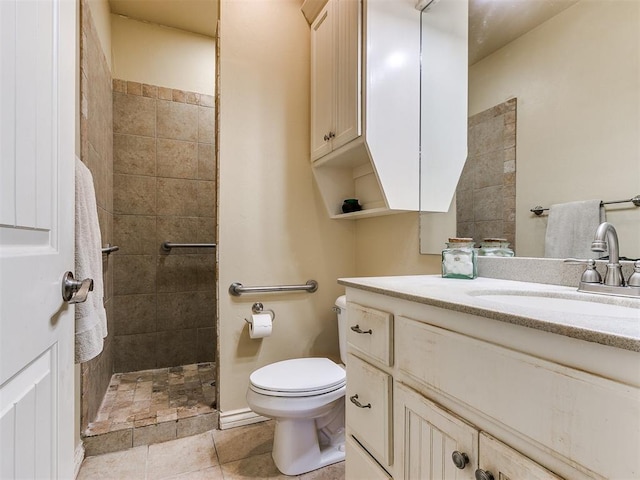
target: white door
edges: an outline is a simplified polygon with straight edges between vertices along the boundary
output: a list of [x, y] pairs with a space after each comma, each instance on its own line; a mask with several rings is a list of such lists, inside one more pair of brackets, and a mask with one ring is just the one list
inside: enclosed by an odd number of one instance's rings
[[0, 478], [73, 478], [74, 382], [73, 351], [74, 309], [62, 301], [61, 280], [65, 270], [72, 270], [74, 246], [74, 184], [76, 53], [76, 5], [74, 0], [0, 0]]

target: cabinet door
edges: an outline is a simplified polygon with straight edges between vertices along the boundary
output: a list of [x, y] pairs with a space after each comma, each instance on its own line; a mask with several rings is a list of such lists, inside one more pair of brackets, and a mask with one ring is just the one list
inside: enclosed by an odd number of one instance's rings
[[[478, 460], [478, 432], [473, 426], [454, 416], [412, 389], [400, 383], [395, 384], [394, 394], [395, 428], [396, 435], [395, 444], [395, 453], [397, 473], [397, 479], [416, 480], [428, 479], [433, 480], [474, 479], [474, 474]], [[461, 468], [456, 466], [453, 459], [454, 451], [459, 459], [466, 455], [467, 463]]]
[[353, 437], [347, 436], [346, 443], [346, 458], [348, 459], [345, 466], [345, 480], [392, 480], [389, 475], [365, 450]]
[[476, 478], [491, 478], [488, 474], [497, 480], [525, 479], [530, 480], [562, 480], [561, 478], [533, 461], [487, 434], [482, 432], [479, 439], [479, 449], [480, 453], [479, 464], [479, 470], [484, 473], [479, 474]]
[[336, 39], [336, 103], [335, 120], [332, 143], [332, 149], [334, 150], [356, 138], [361, 134], [361, 57], [362, 36], [361, 27], [362, 23], [361, 0], [338, 0], [337, 4]]
[[333, 119], [335, 108], [335, 84], [336, 80], [335, 69], [335, 16], [337, 0], [329, 0], [314, 22], [311, 27], [311, 161], [317, 159], [331, 151], [331, 141], [329, 135], [333, 127]]

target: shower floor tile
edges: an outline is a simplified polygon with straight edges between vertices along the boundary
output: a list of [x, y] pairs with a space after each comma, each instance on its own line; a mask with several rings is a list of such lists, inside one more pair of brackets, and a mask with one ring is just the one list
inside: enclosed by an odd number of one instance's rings
[[209, 430], [217, 425], [215, 374], [215, 363], [201, 363], [191, 365], [117, 374], [113, 375], [99, 411], [94, 422], [90, 423], [84, 434], [85, 449], [88, 455], [92, 455], [160, 442]]

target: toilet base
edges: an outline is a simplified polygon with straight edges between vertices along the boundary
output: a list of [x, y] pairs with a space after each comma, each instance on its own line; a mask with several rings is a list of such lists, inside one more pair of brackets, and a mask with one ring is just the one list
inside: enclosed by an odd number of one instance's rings
[[[345, 439], [343, 426], [335, 431], [326, 432], [327, 426], [318, 432], [315, 419], [292, 420], [286, 419], [280, 419], [276, 421], [272, 456], [275, 464], [279, 471], [287, 475], [298, 475], [345, 460]], [[318, 442], [320, 431], [323, 437], [331, 439], [330, 443], [323, 445]]]

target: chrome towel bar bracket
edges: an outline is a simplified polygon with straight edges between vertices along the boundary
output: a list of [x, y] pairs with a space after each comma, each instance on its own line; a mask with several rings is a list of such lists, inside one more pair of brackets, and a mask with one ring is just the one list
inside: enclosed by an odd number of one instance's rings
[[109, 254], [119, 250], [119, 246], [112, 245], [108, 243], [107, 244], [105, 247], [102, 247], [101, 252], [104, 254], [110, 255]]
[[318, 283], [314, 280], [309, 280], [303, 285], [290, 285], [268, 286], [243, 286], [240, 282], [235, 282], [230, 285], [229, 290], [230, 295], [237, 296], [247, 293], [257, 293], [280, 292], [306, 291], [313, 294], [318, 288]]

